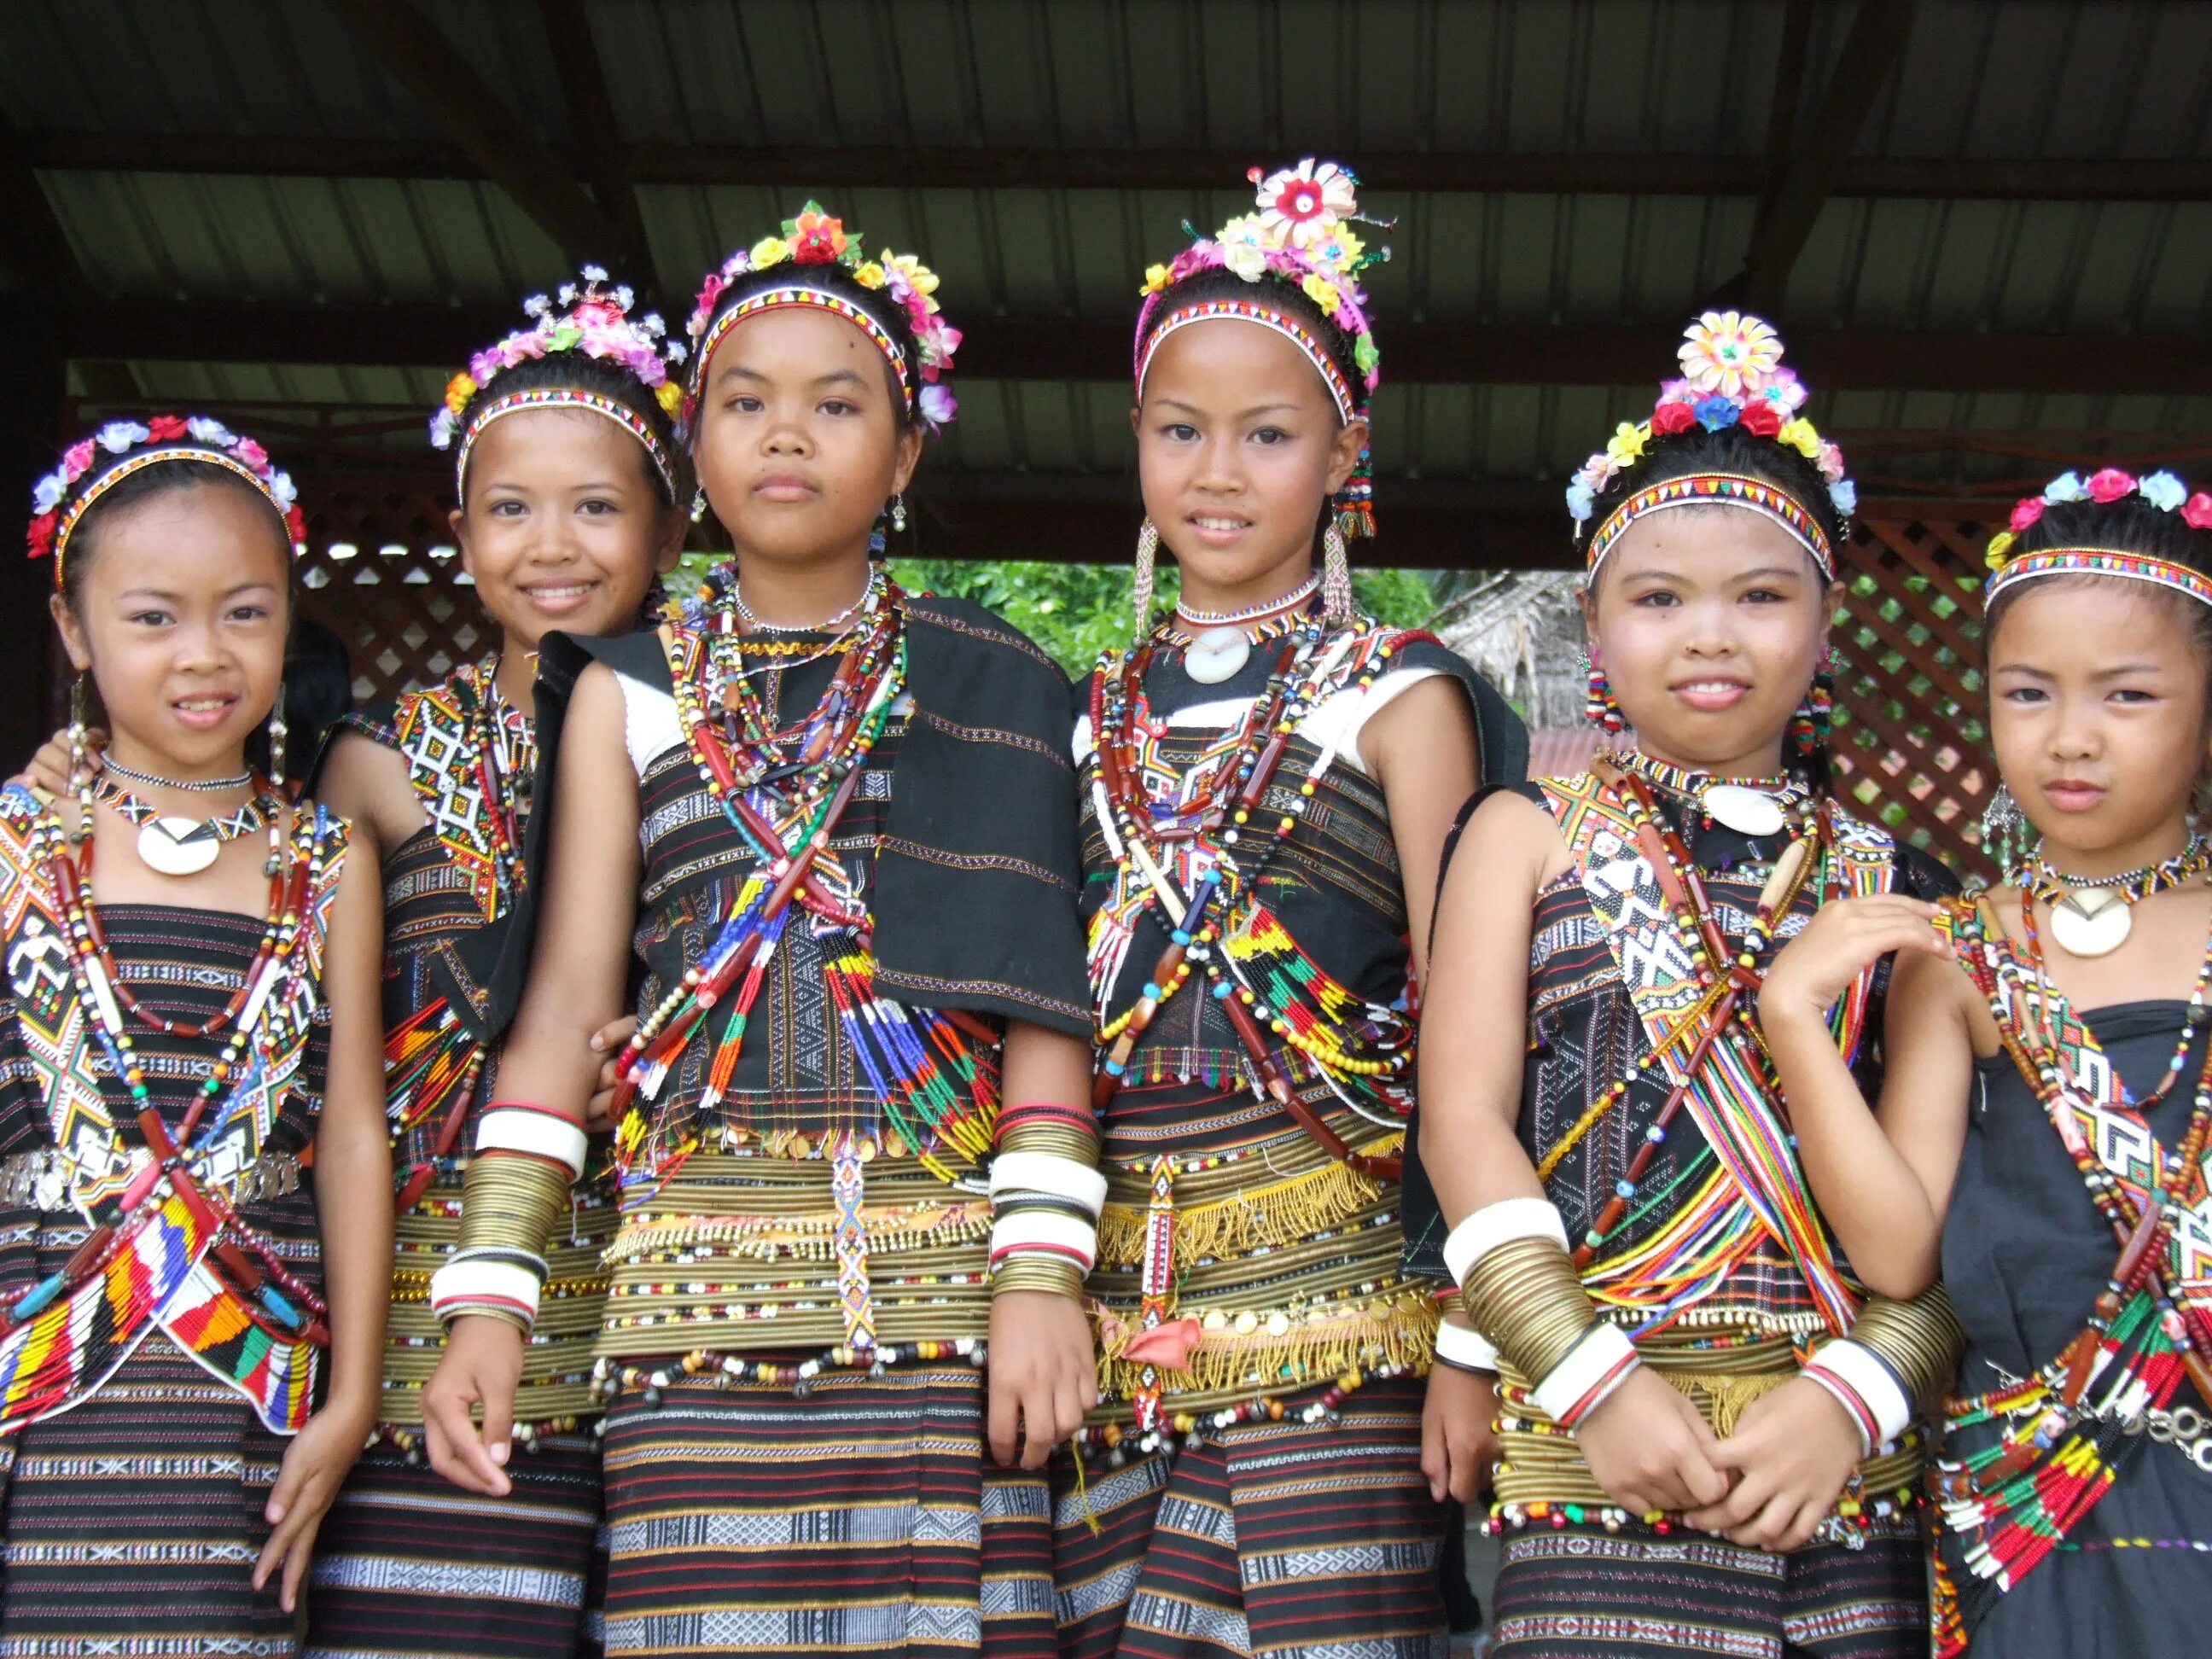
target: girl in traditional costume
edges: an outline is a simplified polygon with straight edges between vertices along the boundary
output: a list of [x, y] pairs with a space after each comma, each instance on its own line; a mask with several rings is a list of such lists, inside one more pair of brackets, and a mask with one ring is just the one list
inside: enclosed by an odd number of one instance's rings
[[[2212, 499], [2168, 475], [2105, 468], [2085, 479], [2069, 472], [2021, 504], [1990, 546], [1984, 629], [1992, 739], [2004, 783], [1990, 819], [2007, 884], [1930, 907], [1896, 897], [1841, 906], [1784, 952], [1767, 983], [1765, 1024], [1792, 1103], [1814, 1189], [1869, 1284], [1906, 1295], [1942, 1273], [1967, 1339], [1929, 1484], [1939, 1526], [1936, 1634], [1938, 1654], [2131, 1656], [2186, 1647], [2212, 1588], [2212, 1206], [2205, 1163], [2212, 1145], [2212, 883], [2199, 817], [2212, 724]], [[1819, 1000], [1875, 953], [1898, 954], [1889, 1071], [1876, 1113], [1813, 1035]], [[2036, 841], [2006, 847], [2024, 817]]]
[[[164, 416], [111, 423], [72, 447], [37, 492], [29, 545], [56, 573], [52, 612], [80, 680], [96, 688], [112, 734], [105, 769], [76, 768], [71, 793], [50, 807], [21, 785], [0, 793], [0, 916], [10, 999], [0, 1054], [0, 1463], [6, 1472], [0, 1646], [19, 1652], [296, 1653], [300, 1590], [321, 1519], [373, 1425], [392, 1240], [376, 1032], [377, 860], [337, 817], [283, 787], [282, 695], [293, 550], [304, 532], [289, 482], [257, 443], [208, 418]], [[265, 719], [270, 744], [248, 763]]]
[[[1806, 394], [1765, 322], [1726, 312], [1693, 324], [1651, 419], [1624, 425], [1574, 478], [1568, 496], [1587, 567], [1592, 714], [1615, 739], [1589, 772], [1488, 793], [1471, 808], [1445, 873], [1423, 1031], [1419, 1156], [1441, 1212], [1417, 1193], [1422, 1263], [1441, 1257], [1465, 1304], [1451, 1312], [1431, 1397], [1452, 1461], [1481, 1455], [1490, 1418], [1503, 1443], [1491, 1516], [1504, 1543], [1493, 1609], [1499, 1652], [1517, 1657], [1644, 1653], [1906, 1656], [1924, 1643], [1915, 1402], [1948, 1372], [1951, 1326], [1940, 1302], [1904, 1307], [1867, 1296], [1809, 1198], [1755, 1015], [1772, 949], [1820, 907], [1853, 894], [1945, 891], [1942, 869], [1850, 814], [1828, 788], [1823, 653], [1850, 491], [1839, 454], [1799, 412]], [[1883, 974], [1871, 963], [1841, 994], [1826, 1037], [1844, 1058], [1870, 1063], [1882, 1032]], [[1481, 1472], [1454, 1467], [1449, 1480], [1465, 1491]]]
[[481, 659], [460, 663], [439, 682], [353, 718], [331, 744], [319, 783], [323, 798], [378, 843], [386, 880], [385, 1051], [399, 1239], [378, 1441], [356, 1468], [325, 1528], [314, 1571], [310, 1653], [336, 1655], [420, 1650], [565, 1658], [597, 1644], [591, 1585], [601, 1501], [591, 1365], [604, 1285], [599, 1256], [615, 1229], [604, 1146], [573, 1194], [547, 1257], [549, 1310], [531, 1334], [517, 1394], [515, 1430], [527, 1453], [508, 1467], [516, 1497], [492, 1511], [426, 1467], [420, 1394], [443, 1346], [428, 1286], [459, 1236], [465, 1170], [496, 1085], [494, 1049], [517, 1004], [529, 951], [531, 881], [522, 853], [538, 763], [533, 689], [538, 649], [550, 629], [594, 636], [632, 631], [659, 574], [672, 569], [686, 530], [682, 456], [673, 434], [684, 350], [602, 270], [586, 266], [579, 281], [527, 302], [528, 325], [476, 355], [431, 421], [433, 445], [454, 453], [457, 505], [451, 518], [462, 566], [498, 635]]
[[[1085, 788], [1085, 889], [1106, 1200], [1093, 1278], [1103, 1399], [1059, 1476], [1062, 1650], [1077, 1655], [1425, 1654], [1444, 1639], [1435, 1566], [1444, 1518], [1419, 1470], [1420, 1387], [1436, 1331], [1431, 1295], [1400, 1272], [1398, 1169], [1413, 1076], [1412, 1003], [1445, 832], [1471, 788], [1524, 770], [1526, 734], [1498, 694], [1432, 636], [1381, 625], [1356, 607], [1346, 538], [1371, 532], [1367, 441], [1378, 362], [1358, 274], [1388, 251], [1363, 246], [1353, 174], [1310, 160], [1255, 183], [1258, 208], [1149, 274], [1136, 332], [1134, 425], [1147, 518], [1138, 552], [1136, 644], [1103, 655], [1079, 697], [1076, 749]], [[1152, 559], [1163, 545], [1181, 568], [1181, 599], [1168, 618], [1153, 614]]]
[[501, 1494], [524, 1336], [541, 1315], [546, 1243], [583, 1151], [581, 1119], [601, 1064], [590, 1039], [623, 1009], [632, 957], [643, 975], [614, 1093], [622, 1223], [605, 1257], [612, 1283], [599, 1330], [610, 1552], [605, 1644], [638, 1654], [850, 1652], [1049, 1654], [1054, 1639], [1044, 1457], [1089, 1404], [1091, 1362], [1076, 1293], [1091, 1254], [1097, 1179], [1088, 1113], [1073, 779], [1066, 752], [1066, 679], [1029, 641], [974, 606], [903, 593], [871, 559], [886, 522], [900, 530], [924, 432], [953, 415], [947, 372], [958, 337], [936, 307], [936, 276], [910, 255], [868, 256], [838, 220], [813, 205], [710, 275], [695, 313], [686, 425], [703, 499], [736, 548], [674, 622], [623, 642], [548, 637], [538, 696], [543, 745], [555, 769], [531, 836], [550, 837], [537, 952], [468, 1177], [460, 1243], [430, 1292], [453, 1334], [424, 1402], [433, 1461], [469, 1490]]

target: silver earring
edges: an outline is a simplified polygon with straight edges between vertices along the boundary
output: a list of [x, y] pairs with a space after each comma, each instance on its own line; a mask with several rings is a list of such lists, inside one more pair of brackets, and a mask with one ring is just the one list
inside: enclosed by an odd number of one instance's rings
[[702, 486], [695, 487], [695, 493], [690, 515], [692, 522], [696, 523], [702, 522], [708, 509], [708, 502]]
[[907, 514], [903, 501], [902, 490], [894, 496], [891, 509], [891, 527], [894, 533], [903, 533], [907, 526]]
[[2027, 818], [2008, 786], [2001, 781], [1987, 802], [1980, 821], [1982, 848], [1995, 860], [2002, 874], [2009, 874], [2024, 861]]
[[268, 733], [270, 750], [269, 773], [270, 783], [281, 788], [285, 780], [284, 763], [288, 729], [284, 716], [284, 687], [280, 681], [276, 703], [272, 708], [268, 726]]
[[1150, 630], [1154, 599], [1154, 572], [1156, 557], [1160, 538], [1156, 527], [1147, 516], [1140, 530], [1136, 550], [1133, 596], [1135, 617], [1135, 638], [1141, 642]]
[[88, 744], [86, 725], [86, 691], [88, 674], [80, 669], [73, 680], [71, 694], [71, 722], [69, 733], [70, 757], [70, 784], [76, 792], [80, 807], [78, 821], [69, 835], [71, 844], [81, 844], [90, 838], [93, 826], [93, 776], [88, 763]]
[[1324, 550], [1322, 589], [1324, 614], [1332, 622], [1348, 624], [1355, 618], [1356, 608], [1350, 575], [1348, 549], [1345, 535], [1333, 520], [1324, 534]]

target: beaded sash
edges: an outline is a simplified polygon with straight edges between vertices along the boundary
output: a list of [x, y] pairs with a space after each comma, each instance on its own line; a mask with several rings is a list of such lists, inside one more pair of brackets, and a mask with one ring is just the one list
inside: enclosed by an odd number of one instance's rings
[[[1595, 1295], [1646, 1316], [1639, 1334], [1665, 1323], [1719, 1288], [1747, 1254], [1769, 1237], [1787, 1250], [1800, 1270], [1829, 1330], [1839, 1334], [1849, 1329], [1857, 1304], [1809, 1194], [1787, 1129], [1765, 1086], [1730, 1042], [1715, 1042], [1684, 1101], [1719, 1163], [1723, 1177], [1706, 1183], [1653, 1241], [1627, 1256], [1595, 1264], [1584, 1276]], [[1539, 781], [1638, 1017], [1655, 1048], [1675, 1031], [1707, 992], [1686, 942], [1680, 937], [1656, 871], [1639, 850], [1632, 819], [1595, 775]], [[1893, 842], [1886, 833], [1837, 812], [1832, 848], [1845, 892], [1856, 896], [1887, 891], [1893, 879]], [[1855, 1051], [1863, 1029], [1873, 970], [1869, 968], [1843, 1000], [1838, 1042], [1846, 1055]], [[1670, 1085], [1683, 1083], [1680, 1046], [1665, 1048], [1660, 1058]]]
[[[0, 1433], [9, 1432], [89, 1399], [155, 1327], [218, 1379], [242, 1393], [272, 1432], [294, 1433], [307, 1421], [319, 1381], [322, 1347], [308, 1336], [282, 1336], [251, 1311], [247, 1299], [205, 1260], [222, 1237], [209, 1212], [169, 1184], [151, 1182], [148, 1149], [121, 1139], [92, 1066], [98, 1042], [75, 991], [59, 906], [33, 864], [20, 814], [0, 810], [0, 928], [16, 1028], [42, 1097], [56, 1157], [68, 1169], [70, 1206], [95, 1228], [95, 1212], [120, 1199], [124, 1211], [112, 1249], [35, 1310], [36, 1292], [16, 1301], [22, 1317], [0, 1327]], [[240, 1020], [259, 1025], [260, 1039], [248, 1045], [250, 1073], [234, 1085], [220, 1133], [190, 1161], [203, 1184], [244, 1197], [253, 1190], [265, 1140], [292, 1095], [319, 1004], [324, 938], [344, 856], [331, 856], [301, 920], [303, 968], [259, 1006], [241, 1011]]]

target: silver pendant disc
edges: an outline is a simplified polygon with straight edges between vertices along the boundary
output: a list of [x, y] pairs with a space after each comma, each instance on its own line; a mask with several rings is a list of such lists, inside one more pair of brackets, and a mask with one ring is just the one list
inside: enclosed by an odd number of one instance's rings
[[1250, 655], [1250, 641], [1247, 634], [1240, 628], [1225, 626], [1211, 629], [1197, 635], [1188, 648], [1184, 660], [1184, 670], [1194, 682], [1215, 685], [1232, 678], [1243, 666]]
[[2112, 953], [2125, 943], [2132, 928], [2132, 908], [2118, 891], [2110, 889], [2081, 889], [2072, 890], [2051, 903], [2050, 926], [2052, 937], [2069, 955], [2084, 958], [2100, 957]]
[[137, 847], [141, 861], [158, 873], [182, 878], [204, 871], [215, 862], [222, 844], [206, 822], [182, 817], [167, 816], [152, 818], [139, 829]]
[[1699, 802], [1704, 811], [1717, 823], [1749, 836], [1765, 836], [1782, 830], [1786, 818], [1782, 805], [1769, 794], [1741, 785], [1723, 782], [1708, 786], [1700, 793]]

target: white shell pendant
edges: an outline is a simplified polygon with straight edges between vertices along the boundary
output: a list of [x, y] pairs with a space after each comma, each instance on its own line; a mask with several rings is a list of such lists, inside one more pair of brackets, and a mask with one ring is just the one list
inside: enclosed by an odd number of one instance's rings
[[2132, 927], [2131, 908], [2122, 891], [2110, 888], [2084, 888], [2069, 890], [2051, 904], [2050, 929], [2054, 940], [2070, 955], [2084, 958], [2101, 957], [2118, 949], [2127, 940]]
[[214, 863], [222, 844], [213, 823], [178, 816], [159, 816], [147, 821], [139, 830], [136, 848], [143, 863], [157, 872], [172, 877], [184, 877], [204, 872]]
[[1210, 629], [1196, 635], [1186, 652], [1183, 666], [1190, 678], [1201, 684], [1218, 684], [1231, 678], [1243, 667], [1250, 654], [1250, 639], [1243, 628], [1224, 626]]
[[1700, 807], [1713, 821], [1749, 836], [1764, 836], [1779, 832], [1785, 823], [1785, 814], [1781, 803], [1765, 793], [1741, 785], [1723, 782], [1707, 786], [1699, 794]]

